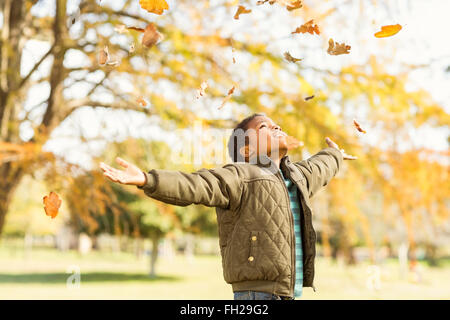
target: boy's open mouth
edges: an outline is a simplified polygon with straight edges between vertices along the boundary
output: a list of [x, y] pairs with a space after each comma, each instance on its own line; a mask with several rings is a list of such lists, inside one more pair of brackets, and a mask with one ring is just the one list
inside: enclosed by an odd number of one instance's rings
[[287, 135], [287, 134], [281, 131], [279, 131], [272, 134], [274, 137], [286, 137]]

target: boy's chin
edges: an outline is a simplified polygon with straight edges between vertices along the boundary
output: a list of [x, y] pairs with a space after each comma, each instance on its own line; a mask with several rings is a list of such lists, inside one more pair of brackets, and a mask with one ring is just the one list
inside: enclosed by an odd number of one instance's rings
[[287, 145], [281, 145], [276, 149], [272, 149], [270, 152], [271, 155], [273, 155], [277, 153], [281, 155], [285, 155], [288, 151], [289, 149]]

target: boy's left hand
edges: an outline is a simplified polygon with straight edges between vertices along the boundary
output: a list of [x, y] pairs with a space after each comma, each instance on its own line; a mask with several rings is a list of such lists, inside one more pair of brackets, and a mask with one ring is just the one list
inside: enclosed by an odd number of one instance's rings
[[327, 143], [329, 147], [335, 148], [341, 151], [344, 160], [353, 160], [357, 159], [357, 157], [346, 154], [344, 149], [340, 149], [338, 145], [333, 141], [330, 138], [326, 137], [326, 143]]

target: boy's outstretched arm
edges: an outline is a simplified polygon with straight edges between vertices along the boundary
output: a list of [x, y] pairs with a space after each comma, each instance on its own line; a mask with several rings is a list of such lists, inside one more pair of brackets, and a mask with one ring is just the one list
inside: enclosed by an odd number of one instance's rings
[[354, 160], [358, 158], [346, 154], [344, 150], [339, 148], [337, 144], [327, 137], [326, 141], [329, 147], [323, 149], [308, 159], [300, 161], [295, 163], [303, 173], [306, 179], [310, 199], [323, 187], [327, 185], [332, 178], [337, 174], [341, 167], [343, 160]]
[[167, 203], [182, 206], [193, 204], [201, 204], [212, 207], [231, 208], [239, 205], [242, 189], [242, 184], [241, 184], [235, 167], [231, 165], [227, 165], [212, 169], [201, 169], [192, 173], [188, 173], [177, 171], [159, 169], [155, 169], [145, 172], [136, 166], [120, 158], [115, 159], [125, 170], [118, 170], [103, 163], [99, 163], [105, 175], [114, 182], [131, 185], [135, 185], [140, 189], [144, 190], [145, 194], [152, 198]]

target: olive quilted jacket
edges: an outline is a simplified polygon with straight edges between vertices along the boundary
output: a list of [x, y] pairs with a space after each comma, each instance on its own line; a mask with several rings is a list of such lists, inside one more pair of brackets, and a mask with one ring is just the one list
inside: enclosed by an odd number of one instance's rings
[[[192, 173], [155, 169], [145, 172], [147, 180], [146, 185], [139, 187], [150, 197], [173, 205], [184, 206], [192, 204], [201, 204], [216, 208], [219, 236], [219, 242], [222, 259], [223, 275], [226, 282], [232, 285], [233, 291], [255, 290], [285, 296], [293, 296], [295, 276], [295, 239], [292, 214], [290, 210], [288, 193], [283, 178], [271, 159], [253, 164], [241, 162], [227, 164], [213, 169], [201, 169]], [[292, 163], [287, 155], [281, 159], [280, 168], [298, 186], [302, 213], [301, 222], [303, 253], [303, 287], [313, 287], [316, 235], [312, 223], [312, 212], [310, 199], [336, 175], [342, 165], [343, 157], [339, 150], [329, 147], [322, 150], [308, 159]]]

